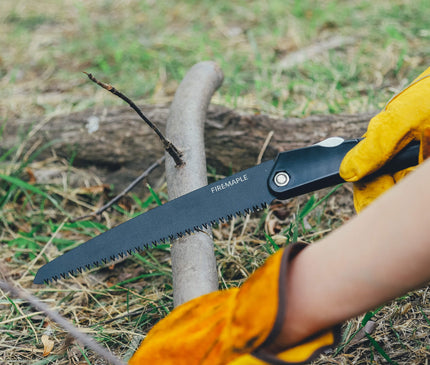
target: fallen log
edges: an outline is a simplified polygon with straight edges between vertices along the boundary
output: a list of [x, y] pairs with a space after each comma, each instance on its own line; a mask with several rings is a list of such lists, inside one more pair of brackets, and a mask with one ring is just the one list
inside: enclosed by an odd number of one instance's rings
[[[114, 184], [117, 189], [121, 189], [163, 155], [163, 148], [149, 127], [128, 107], [97, 108], [56, 117], [39, 123], [32, 120], [9, 121], [5, 124], [3, 133], [4, 137], [0, 146], [0, 154], [25, 141], [24, 153], [36, 145], [41, 146], [45, 143], [54, 141], [51, 147], [40, 154], [39, 160], [52, 155], [52, 148], [57, 155], [69, 159], [73, 155], [73, 166], [92, 169], [105, 183]], [[312, 144], [331, 136], [341, 136], [345, 138], [353, 138], [363, 135], [369, 120], [376, 113], [366, 113], [351, 115], [313, 115], [302, 118], [278, 118], [260, 114], [249, 114], [216, 105], [210, 105], [205, 126], [205, 139], [208, 166], [220, 174], [226, 174], [244, 169], [256, 164], [257, 158], [268, 135], [273, 131], [273, 135], [264, 153], [263, 160], [275, 157], [278, 152]], [[164, 131], [169, 112], [169, 105], [147, 105], [141, 107], [149, 119]], [[164, 172], [159, 168], [158, 177]]]

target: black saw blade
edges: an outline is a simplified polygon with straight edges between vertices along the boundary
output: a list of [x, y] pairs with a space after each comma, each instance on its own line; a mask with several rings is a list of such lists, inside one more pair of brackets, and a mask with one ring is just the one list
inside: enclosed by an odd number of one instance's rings
[[226, 221], [237, 215], [245, 214], [263, 208], [275, 198], [269, 191], [267, 184], [267, 179], [275, 161], [267, 161], [259, 165], [223, 179], [168, 202], [161, 206], [148, 211], [109, 230], [58, 257], [40, 268], [35, 277], [34, 283], [39, 284], [66, 277], [70, 274], [75, 275], [87, 269], [101, 265], [145, 248], [149, 248], [161, 242], [183, 236], [221, 221]]

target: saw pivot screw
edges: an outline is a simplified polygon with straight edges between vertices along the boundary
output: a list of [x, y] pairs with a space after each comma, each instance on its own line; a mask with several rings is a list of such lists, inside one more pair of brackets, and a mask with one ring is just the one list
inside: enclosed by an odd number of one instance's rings
[[282, 172], [277, 172], [275, 176], [274, 175], [274, 180], [275, 184], [279, 187], [283, 187], [289, 184], [290, 178], [288, 174], [284, 171], [280, 171]]

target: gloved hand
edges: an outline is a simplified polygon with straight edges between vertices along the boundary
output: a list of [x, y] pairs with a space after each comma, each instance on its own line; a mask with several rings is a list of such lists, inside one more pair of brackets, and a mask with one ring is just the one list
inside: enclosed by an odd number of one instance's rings
[[398, 172], [392, 175], [384, 175], [369, 181], [359, 181], [369, 174], [377, 170], [381, 167], [413, 140], [420, 140], [420, 152], [419, 159], [420, 163], [430, 155], [430, 67], [420, 75], [405, 89], [390, 100], [383, 111], [369, 121], [368, 129], [364, 136], [365, 138], [346, 155], [340, 167], [340, 175], [344, 180], [354, 182], [354, 201], [355, 209], [359, 212], [413, 169], [414, 167]]
[[[178, 307], [153, 327], [129, 362], [130, 365], [147, 364], [179, 365], [208, 364], [212, 365], [223, 364], [263, 364], [274, 359], [288, 361], [284, 363], [302, 363], [338, 341], [339, 328], [329, 330], [277, 356], [265, 354], [263, 349], [277, 337], [282, 326], [287, 300], [285, 296], [288, 263], [305, 245], [295, 244], [277, 252], [240, 287], [211, 293], [192, 300]], [[255, 356], [248, 355], [253, 352]]]

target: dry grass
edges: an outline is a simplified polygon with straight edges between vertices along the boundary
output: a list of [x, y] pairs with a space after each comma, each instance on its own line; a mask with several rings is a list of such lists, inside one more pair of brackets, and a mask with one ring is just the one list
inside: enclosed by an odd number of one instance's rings
[[[219, 1], [216, 6], [209, 1], [140, 1], [97, 1], [87, 2], [46, 0], [40, 2], [18, 0], [0, 2], [0, 123], [17, 123], [21, 118], [33, 119], [36, 126], [54, 116], [94, 107], [110, 106], [121, 103], [103, 90], [95, 88], [80, 72], [89, 70], [144, 103], [169, 101], [186, 70], [201, 59], [215, 59], [226, 74], [224, 85], [214, 98], [217, 103], [246, 110], [281, 115], [303, 116], [314, 113], [354, 112], [379, 109], [392, 94], [430, 64], [428, 19], [430, 14], [426, 2], [417, 0], [380, 1], [377, 6], [371, 1], [343, 2], [330, 1], [310, 2]], [[32, 162], [16, 176], [25, 181], [31, 180], [31, 172], [45, 172], [44, 183], [36, 186], [59, 202], [58, 208], [41, 195], [0, 182], [2, 200], [11, 192], [0, 213], [0, 274], [39, 297], [123, 359], [129, 357], [152, 325], [169, 312], [172, 306], [171, 275], [168, 246], [163, 246], [115, 265], [43, 288], [32, 284], [34, 273], [45, 260], [55, 258], [67, 247], [81, 242], [144, 209], [137, 199], [131, 199], [89, 225], [71, 225], [67, 218], [92, 209], [107, 197], [96, 191], [83, 193], [80, 188], [108, 183], [71, 166], [71, 161], [58, 158], [53, 150], [51, 160]], [[263, 214], [223, 224], [214, 231], [220, 282], [222, 288], [239, 285], [275, 248], [266, 239], [265, 232], [279, 245], [295, 237], [309, 242], [318, 240], [352, 216], [351, 191], [344, 187], [306, 217], [306, 225], [296, 225], [295, 218], [310, 196], [290, 200], [286, 206], [275, 205]], [[430, 353], [430, 306], [427, 287], [390, 303], [366, 319], [377, 323], [370, 337], [382, 348], [382, 352], [365, 336], [355, 344], [352, 338], [363, 322], [361, 317], [345, 324], [344, 346], [320, 359], [315, 364], [373, 364], [377, 363], [426, 364]], [[0, 364], [103, 364], [42, 313], [33, 312], [27, 303], [3, 294], [0, 298]], [[357, 41], [314, 56], [311, 60], [287, 70], [277, 68], [286, 55], [338, 35], [353, 36]], [[6, 157], [0, 143], [0, 172], [10, 176], [18, 171], [39, 146], [19, 146]], [[44, 357], [41, 338], [44, 333], [54, 342], [53, 350]], [[22, 238], [25, 244], [16, 244]]]

